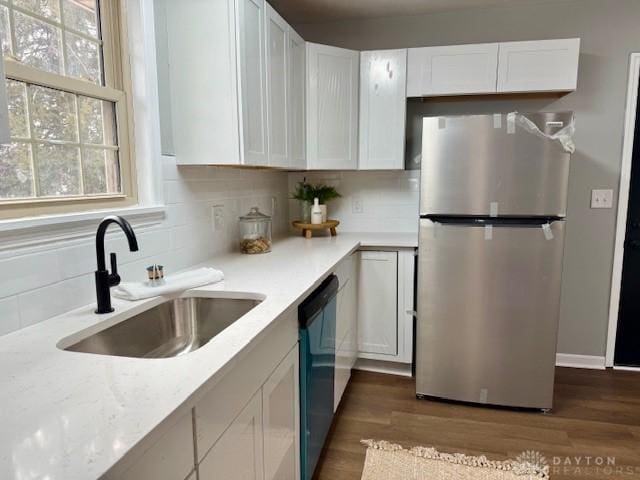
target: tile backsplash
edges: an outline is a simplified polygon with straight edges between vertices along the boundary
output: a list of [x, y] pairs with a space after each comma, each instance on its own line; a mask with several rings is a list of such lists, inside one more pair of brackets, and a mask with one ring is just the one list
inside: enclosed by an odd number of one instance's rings
[[[216, 254], [232, 251], [237, 248], [237, 217], [255, 206], [272, 215], [274, 233], [284, 233], [288, 230], [287, 172], [202, 166], [177, 167], [173, 157], [162, 157], [164, 196], [167, 210], [165, 219], [161, 224], [136, 230], [140, 248], [138, 252], [129, 253], [124, 235], [115, 227], [110, 227], [106, 243], [106, 251], [118, 254], [119, 272], [124, 281], [144, 280], [146, 266], [152, 263], [162, 263], [168, 273], [199, 263]], [[92, 237], [62, 242], [34, 250], [7, 251], [0, 253], [0, 336], [78, 307], [95, 302], [93, 273], [96, 267], [95, 245]], [[218, 229], [214, 230], [212, 206], [220, 206], [223, 213]]]
[[[407, 171], [299, 172], [289, 173], [289, 192], [293, 191], [297, 183], [305, 178], [309, 183], [323, 183], [335, 186], [342, 197], [330, 202], [327, 215], [340, 221], [339, 231], [352, 232], [394, 232], [413, 233], [418, 231], [419, 178], [419, 170]], [[297, 201], [290, 200], [289, 210], [292, 221], [299, 217], [300, 208]]]

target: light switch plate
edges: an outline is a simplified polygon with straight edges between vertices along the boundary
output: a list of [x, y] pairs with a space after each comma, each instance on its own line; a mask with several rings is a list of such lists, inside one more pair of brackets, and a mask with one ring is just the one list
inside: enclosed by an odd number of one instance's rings
[[591, 209], [609, 209], [613, 207], [613, 189], [593, 189], [591, 193]]
[[224, 205], [213, 205], [212, 208], [213, 231], [219, 231], [223, 229], [224, 225]]
[[358, 196], [354, 196], [353, 198], [352, 196], [352, 213], [357, 214], [362, 214], [364, 211], [364, 206], [362, 198]]

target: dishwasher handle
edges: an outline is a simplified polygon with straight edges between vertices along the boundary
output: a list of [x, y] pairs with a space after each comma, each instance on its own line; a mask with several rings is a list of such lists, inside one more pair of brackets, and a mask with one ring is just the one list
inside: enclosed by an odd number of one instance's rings
[[338, 291], [339, 285], [338, 276], [331, 274], [301, 303], [298, 310], [299, 324], [300, 328], [306, 328], [317, 318], [317, 314], [323, 310], [331, 301], [336, 295]]

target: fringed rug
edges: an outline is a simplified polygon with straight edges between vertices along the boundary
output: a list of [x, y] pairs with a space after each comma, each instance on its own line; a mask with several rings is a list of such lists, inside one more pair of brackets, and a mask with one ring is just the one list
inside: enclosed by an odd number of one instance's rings
[[458, 453], [454, 454], [441, 453], [432, 448], [417, 447], [407, 450], [400, 446], [383, 441], [363, 440], [362, 443], [367, 446], [365, 465], [361, 480], [534, 480], [549, 479], [549, 467], [511, 461], [492, 461], [483, 456], [475, 457]]

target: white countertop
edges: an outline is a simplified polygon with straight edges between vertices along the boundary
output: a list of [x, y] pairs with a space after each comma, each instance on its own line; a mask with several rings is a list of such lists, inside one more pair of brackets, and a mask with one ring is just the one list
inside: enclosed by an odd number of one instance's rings
[[184, 356], [166, 359], [138, 359], [62, 351], [55, 345], [70, 335], [79, 339], [163, 302], [163, 297], [133, 302], [113, 299], [114, 313], [98, 316], [93, 313], [94, 305], [87, 306], [0, 338], [0, 479], [5, 480], [47, 479], [52, 480], [83, 480], [99, 478], [115, 465], [159, 425], [179, 410], [192, 407], [197, 397], [212, 387], [230, 367], [238, 353], [260, 339], [266, 328], [286, 310], [310, 293], [341, 259], [359, 247], [417, 247], [417, 234], [340, 233], [337, 237], [326, 237], [309, 240], [293, 236], [273, 243], [273, 252], [265, 255], [229, 254], [212, 259], [208, 264], [224, 271], [226, 281], [190, 291], [215, 296], [264, 296], [264, 301], [201, 348]]

